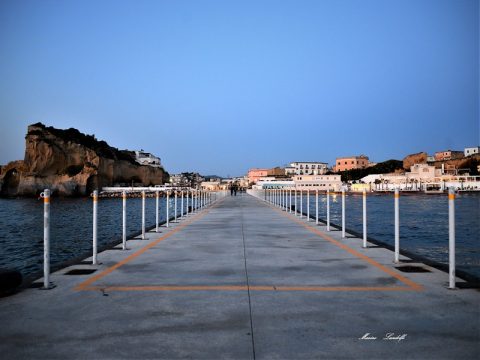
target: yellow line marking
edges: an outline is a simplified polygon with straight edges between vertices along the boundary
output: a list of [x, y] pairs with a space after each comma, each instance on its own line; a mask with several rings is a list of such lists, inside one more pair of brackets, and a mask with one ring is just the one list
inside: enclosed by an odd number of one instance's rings
[[388, 274], [411, 288], [412, 290], [419, 291], [423, 290], [423, 286], [399, 274], [393, 270], [388, 268], [365, 255], [336, 240], [313, 227], [295, 218], [294, 216], [284, 212], [267, 204], [270, 208], [278, 212], [284, 216], [297, 223], [326, 240], [340, 248], [361, 259], [367, 262], [371, 265]]
[[239, 286], [231, 285], [192, 285], [188, 286], [174, 285], [156, 285], [151, 286], [100, 286], [88, 287], [81, 290], [94, 291], [102, 290], [107, 292], [118, 291], [132, 292], [139, 291], [248, 291], [268, 291], [297, 292], [335, 292], [354, 291], [361, 292], [384, 291], [411, 291], [410, 287], [397, 286], [385, 287], [363, 286], [285, 286], [261, 285], [247, 287], [247, 286], [237, 285]]
[[[188, 221], [179, 226], [151, 243], [140, 249], [126, 258], [117, 263], [110, 267], [104, 270], [98, 274], [86, 280], [75, 287], [75, 290], [79, 291], [84, 290], [90, 285], [109, 274], [115, 270], [126, 264], [139, 256], [162, 241], [173, 235], [200, 218], [207, 214], [210, 209], [214, 206], [216, 206], [216, 203], [211, 207], [205, 209]], [[222, 199], [220, 202], [224, 201]]]

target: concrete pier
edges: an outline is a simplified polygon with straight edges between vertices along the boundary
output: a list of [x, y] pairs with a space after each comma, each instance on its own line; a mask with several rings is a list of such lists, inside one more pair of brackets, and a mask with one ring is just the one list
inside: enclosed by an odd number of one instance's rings
[[[448, 290], [448, 274], [400, 256], [400, 264], [394, 264], [392, 251], [376, 246], [362, 247], [362, 240], [351, 236], [341, 239], [341, 231], [324, 232], [325, 228], [269, 205], [258, 199], [245, 194], [226, 198], [165, 228], [161, 226], [160, 233], [147, 232], [144, 239], [128, 240], [128, 251], [110, 250], [98, 254], [99, 265], [78, 264], [52, 274], [50, 280], [57, 286], [49, 291], [32, 288], [0, 300], [0, 353], [4, 359], [43, 359], [47, 358], [90, 359], [225, 359], [474, 359], [480, 355], [480, 293], [475, 289]], [[401, 272], [398, 267], [422, 267], [429, 272], [417, 273]], [[73, 270], [96, 270], [90, 274], [68, 275]]]

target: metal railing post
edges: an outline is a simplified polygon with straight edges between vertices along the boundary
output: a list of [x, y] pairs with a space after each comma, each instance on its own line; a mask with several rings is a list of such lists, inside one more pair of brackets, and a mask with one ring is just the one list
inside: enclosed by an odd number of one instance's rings
[[126, 195], [126, 191], [123, 191], [122, 194], [122, 249], [125, 250], [126, 250], [126, 237], [127, 239], [126, 231], [127, 233], [126, 226], [127, 217], [126, 208], [126, 200], [127, 196]]
[[170, 202], [169, 195], [169, 191], [167, 191], [166, 194], [166, 226], [168, 229], [169, 225], [169, 212]]
[[174, 222], [177, 222], [177, 190], [175, 190], [174, 197]]
[[189, 192], [190, 191], [186, 190], [186, 215], [188, 215], [189, 211]]
[[298, 212], [297, 205], [297, 190], [295, 187], [294, 194], [294, 202], [295, 211], [294, 213], [296, 217], [297, 215], [297, 210]]
[[367, 248], [367, 207], [366, 203], [367, 197], [366, 191], [367, 190], [363, 189], [362, 199], [363, 205], [363, 248]]
[[158, 234], [159, 230], [159, 191], [156, 191], [156, 231]]
[[142, 233], [141, 238], [144, 239], [145, 239], [145, 221], [146, 223], [145, 215], [145, 211], [146, 195], [145, 191], [142, 191]]
[[316, 215], [316, 225], [318, 225], [319, 221], [319, 194], [317, 189], [316, 191], [315, 201], [316, 203], [315, 207]]
[[346, 237], [345, 230], [345, 194], [345, 189], [342, 189], [342, 238], [344, 238]]
[[50, 189], [45, 189], [41, 196], [44, 200], [44, 282], [43, 289], [51, 289], [50, 280]]
[[394, 218], [395, 226], [395, 249], [394, 262], [397, 263], [399, 262], [399, 246], [400, 240], [399, 221], [399, 197], [400, 199], [399, 190], [395, 188], [394, 197], [394, 205], [395, 215], [394, 213], [395, 220]]
[[307, 191], [307, 221], [310, 221], [310, 192], [308, 188]]
[[327, 218], [326, 231], [329, 232], [330, 230], [330, 193], [328, 188], [327, 193], [326, 203], [327, 211]]
[[180, 217], [183, 217], [184, 207], [184, 193], [182, 189], [181, 192], [181, 208]]
[[449, 289], [455, 289], [456, 286], [455, 275], [456, 266], [455, 261], [455, 240], [456, 242], [455, 235], [455, 193], [453, 189], [454, 188], [450, 188], [448, 192], [449, 212]]
[[289, 213], [293, 212], [292, 211], [292, 190], [290, 187], [289, 192]]
[[93, 241], [92, 248], [93, 252], [92, 257], [92, 264], [95, 265], [97, 264], [97, 240], [98, 233], [97, 235], [98, 225], [98, 190], [94, 190], [92, 195], [93, 197]]
[[303, 189], [301, 189], [300, 192], [300, 218], [303, 218]]

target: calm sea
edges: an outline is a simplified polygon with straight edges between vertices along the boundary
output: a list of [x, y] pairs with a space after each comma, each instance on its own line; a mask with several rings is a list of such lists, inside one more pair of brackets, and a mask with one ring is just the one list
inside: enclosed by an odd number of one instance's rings
[[[43, 264], [43, 202], [35, 199], [0, 199], [0, 268], [14, 268], [20, 270], [25, 277], [41, 272]], [[441, 263], [448, 263], [448, 202], [446, 196], [424, 195], [407, 195], [400, 198], [400, 240], [402, 248]], [[92, 224], [92, 199], [61, 199], [53, 198], [51, 205], [51, 261], [53, 266], [91, 252]], [[480, 194], [463, 194], [456, 197], [456, 251], [458, 268], [480, 277]], [[368, 214], [368, 236], [378, 240], [393, 245], [394, 235], [394, 204], [392, 195], [370, 195], [367, 200]], [[99, 246], [116, 241], [121, 242], [122, 199], [100, 199], [99, 204], [99, 217], [98, 236]], [[347, 196], [346, 202], [347, 228], [362, 233], [362, 196]], [[141, 199], [128, 199], [127, 210], [128, 221], [127, 234], [138, 232], [141, 228]], [[331, 198], [331, 222], [340, 225], [341, 207], [341, 195]], [[155, 222], [155, 198], [146, 198], [146, 226], [153, 226]], [[326, 218], [326, 200], [324, 195], [320, 195], [319, 206], [320, 218]], [[160, 198], [161, 221], [165, 221], [165, 198]], [[315, 214], [315, 197], [311, 196], [310, 203], [311, 215]], [[306, 212], [306, 196], [303, 203]]]

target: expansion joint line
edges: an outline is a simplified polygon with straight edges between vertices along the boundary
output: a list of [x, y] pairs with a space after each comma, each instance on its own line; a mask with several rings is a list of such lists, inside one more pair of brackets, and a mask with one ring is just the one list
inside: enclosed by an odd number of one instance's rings
[[246, 280], [248, 300], [249, 308], [250, 326], [250, 330], [252, 346], [252, 350], [253, 360], [256, 360], [255, 349], [254, 333], [253, 326], [252, 309], [250, 288], [248, 272], [247, 264], [246, 247], [244, 227], [244, 223], [243, 208], [242, 200], [240, 201], [241, 217], [242, 239], [243, 243], [244, 261], [244, 267]]

